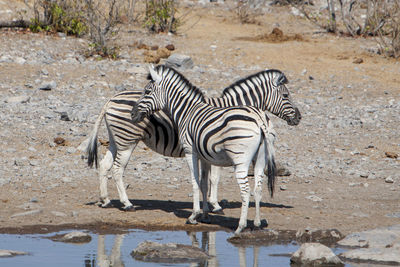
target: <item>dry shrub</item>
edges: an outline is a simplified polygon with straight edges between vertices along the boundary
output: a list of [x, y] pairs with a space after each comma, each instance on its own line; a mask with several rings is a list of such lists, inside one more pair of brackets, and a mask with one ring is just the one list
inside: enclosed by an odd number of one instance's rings
[[373, 30], [375, 34], [375, 38], [380, 48], [380, 53], [390, 57], [400, 58], [400, 0], [395, 0], [391, 1], [387, 0], [371, 0], [373, 9], [373, 11], [369, 24]]

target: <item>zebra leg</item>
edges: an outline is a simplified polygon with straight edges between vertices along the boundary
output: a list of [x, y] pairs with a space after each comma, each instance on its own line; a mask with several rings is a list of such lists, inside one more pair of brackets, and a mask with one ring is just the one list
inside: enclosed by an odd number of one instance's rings
[[116, 150], [115, 144], [111, 141], [110, 144], [105, 156], [104, 157], [100, 162], [99, 167], [99, 173], [100, 195], [100, 199], [101, 205], [99, 205], [103, 208], [107, 208], [112, 207], [111, 201], [110, 200], [108, 196], [107, 185], [107, 179], [108, 181], [107, 175], [108, 171], [112, 168], [114, 162]]
[[209, 211], [208, 200], [207, 202], [208, 190], [208, 179], [210, 171], [210, 164], [206, 163], [207, 162], [200, 160], [201, 166], [201, 173], [200, 188], [201, 188], [203, 200], [203, 214], [201, 220], [204, 223], [210, 223], [210, 220], [208, 215]]
[[186, 223], [189, 224], [197, 224], [197, 218], [200, 214], [199, 191], [199, 163], [198, 158], [196, 153], [185, 152], [185, 156], [190, 170], [193, 190], [193, 209], [192, 213], [188, 219]]
[[255, 179], [254, 190], [255, 205], [256, 211], [254, 222], [255, 229], [260, 229], [261, 225], [260, 212], [260, 203], [262, 196], [262, 186], [263, 178], [264, 166], [266, 165], [265, 150], [265, 146], [263, 141], [258, 150], [256, 162], [254, 168], [254, 175]]
[[137, 144], [137, 142], [136, 142], [127, 149], [122, 151], [118, 150], [113, 166], [113, 177], [116, 184], [119, 195], [120, 201], [123, 205], [122, 210], [127, 211], [135, 211], [134, 207], [128, 198], [123, 181], [123, 174], [133, 151]]
[[217, 193], [218, 195], [218, 185], [220, 176], [220, 172], [221, 168], [216, 166], [211, 166], [210, 173], [210, 185], [211, 183], [210, 190], [210, 203], [213, 207], [213, 208], [212, 212], [218, 214], [224, 214], [224, 213], [221, 206], [219, 205], [218, 200]]
[[241, 214], [238, 227], [235, 232], [235, 234], [239, 234], [247, 225], [247, 217], [249, 202], [250, 195], [250, 191], [249, 182], [247, 176], [248, 168], [249, 164], [247, 164], [247, 168], [245, 165], [241, 164], [242, 165], [236, 166], [235, 171], [236, 178], [240, 189], [240, 192], [242, 200]]

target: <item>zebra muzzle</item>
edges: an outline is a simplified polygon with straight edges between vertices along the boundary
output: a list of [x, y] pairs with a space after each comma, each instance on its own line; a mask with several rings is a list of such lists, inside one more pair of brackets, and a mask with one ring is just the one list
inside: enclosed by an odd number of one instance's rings
[[133, 123], [137, 123], [142, 121], [145, 118], [146, 114], [147, 113], [139, 111], [137, 103], [135, 103], [132, 108], [131, 113], [131, 119]]

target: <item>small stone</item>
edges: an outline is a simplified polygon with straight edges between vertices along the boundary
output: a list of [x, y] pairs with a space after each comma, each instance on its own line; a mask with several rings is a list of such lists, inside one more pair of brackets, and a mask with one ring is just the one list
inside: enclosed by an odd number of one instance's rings
[[72, 147], [68, 147], [66, 151], [68, 154], [72, 154], [76, 152], [76, 148]]
[[70, 243], [86, 243], [90, 242], [92, 238], [91, 237], [89, 234], [82, 232], [76, 231], [63, 235], [57, 235], [53, 237], [49, 238], [52, 239], [54, 241], [58, 241]]
[[42, 75], [48, 76], [49, 74], [50, 73], [46, 70], [48, 69], [42, 69], [41, 72]]
[[30, 97], [25, 95], [20, 95], [22, 96], [16, 96], [7, 98], [5, 101], [7, 103], [26, 103], [30, 101]]
[[312, 195], [305, 198], [315, 202], [321, 202], [322, 200], [323, 199], [319, 197], [314, 195]]
[[398, 158], [398, 154], [394, 152], [385, 152], [385, 156], [389, 158], [396, 159]]
[[50, 81], [52, 82], [45, 82], [40, 85], [38, 89], [40, 90], [44, 90], [48, 91], [53, 89], [56, 88], [57, 85], [55, 81]]
[[22, 255], [28, 255], [30, 254], [26, 252], [18, 251], [8, 250], [0, 249], [0, 258], [7, 257], [12, 257]]
[[353, 63], [356, 64], [360, 64], [364, 62], [362, 58], [357, 58], [355, 59], [354, 59]]
[[281, 191], [283, 191], [287, 190], [287, 187], [285, 185], [281, 185], [280, 188]]
[[24, 58], [20, 57], [16, 57], [15, 59], [15, 63], [20, 64], [21, 65], [25, 63], [26, 61]]
[[59, 146], [65, 146], [66, 144], [66, 140], [64, 138], [60, 137], [55, 137], [57, 138], [53, 138], [55, 139], [53, 140], [56, 145]]
[[51, 211], [52, 214], [57, 217], [67, 217], [67, 214], [66, 214], [62, 212], [55, 211]]
[[388, 183], [394, 183], [394, 179], [390, 176], [389, 175], [386, 179], [385, 177], [385, 182]]
[[175, 50], [175, 46], [172, 44], [168, 44], [165, 48], [169, 50], [170, 51], [171, 51]]

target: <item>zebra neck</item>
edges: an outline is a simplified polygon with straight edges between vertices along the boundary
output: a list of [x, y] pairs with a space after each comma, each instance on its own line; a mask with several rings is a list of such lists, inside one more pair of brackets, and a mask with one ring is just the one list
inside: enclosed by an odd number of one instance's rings
[[202, 94], [197, 90], [191, 90], [190, 88], [185, 90], [179, 90], [179, 92], [174, 92], [172, 91], [167, 93], [166, 105], [169, 112], [173, 121], [177, 124], [179, 128], [183, 129], [183, 127], [187, 122], [188, 117], [197, 109], [207, 104], [204, 102], [204, 98]]

